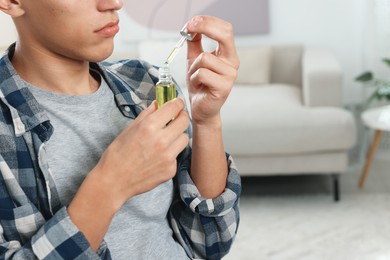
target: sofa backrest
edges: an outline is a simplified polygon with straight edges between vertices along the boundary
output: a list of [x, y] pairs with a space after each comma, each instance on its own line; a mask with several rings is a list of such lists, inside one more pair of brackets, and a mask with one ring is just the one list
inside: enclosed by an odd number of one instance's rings
[[303, 50], [303, 46], [299, 44], [290, 44], [286, 45], [272, 45], [271, 65], [270, 70], [270, 83], [280, 83], [291, 84], [297, 86], [302, 86], [302, 64]]
[[283, 45], [267, 44], [257, 44], [259, 45], [243, 46], [238, 46], [237, 48], [239, 57], [241, 62], [236, 83], [239, 85], [256, 85], [260, 86], [267, 85], [274, 83], [278, 83], [294, 85], [299, 87], [302, 86], [302, 66], [303, 46], [299, 44], [287, 44]]

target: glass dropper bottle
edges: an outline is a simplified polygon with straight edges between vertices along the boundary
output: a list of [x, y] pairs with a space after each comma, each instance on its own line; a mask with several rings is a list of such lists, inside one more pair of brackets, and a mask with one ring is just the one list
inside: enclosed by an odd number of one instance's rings
[[168, 64], [164, 64], [164, 66], [159, 68], [159, 80], [156, 85], [156, 95], [157, 107], [160, 108], [164, 103], [168, 101], [176, 98], [176, 85], [173, 80], [172, 77]]

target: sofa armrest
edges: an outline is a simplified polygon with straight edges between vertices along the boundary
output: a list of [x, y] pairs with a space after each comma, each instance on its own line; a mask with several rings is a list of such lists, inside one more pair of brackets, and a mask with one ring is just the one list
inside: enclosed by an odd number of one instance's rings
[[342, 104], [342, 73], [341, 66], [333, 55], [327, 51], [315, 49], [306, 49], [304, 52], [302, 62], [303, 72], [303, 102], [305, 106], [315, 107], [316, 106], [335, 106], [340, 107]]

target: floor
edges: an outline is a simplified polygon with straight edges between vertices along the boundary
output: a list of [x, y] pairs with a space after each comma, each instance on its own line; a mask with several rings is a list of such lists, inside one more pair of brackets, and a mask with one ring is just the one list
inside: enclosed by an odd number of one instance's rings
[[263, 260], [339, 260], [386, 260], [390, 258], [390, 152], [381, 149], [377, 154], [363, 189], [357, 188], [362, 166], [358, 153], [352, 153], [352, 164], [348, 171], [340, 177], [341, 201], [333, 202], [331, 180], [330, 176], [251, 177], [242, 178], [243, 190], [240, 204], [241, 212], [241, 221], [239, 231], [230, 253], [224, 260], [258, 259]]

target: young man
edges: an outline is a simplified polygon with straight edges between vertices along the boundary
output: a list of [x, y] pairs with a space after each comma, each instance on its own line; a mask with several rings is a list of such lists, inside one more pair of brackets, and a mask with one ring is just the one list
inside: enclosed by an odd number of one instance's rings
[[[194, 17], [188, 24], [188, 31], [197, 35], [193, 41], [188, 43], [188, 80], [191, 103], [192, 125], [181, 98], [171, 101], [156, 110], [154, 88], [158, 73], [155, 67], [138, 60], [110, 63], [98, 63], [109, 56], [113, 49], [113, 38], [119, 29], [117, 12], [123, 5], [122, 0], [0, 0], [0, 9], [12, 17], [18, 32], [18, 41], [0, 58], [0, 259], [165, 259], [181, 259], [196, 258], [219, 259], [228, 252], [237, 230], [239, 217], [238, 202], [240, 191], [240, 179], [231, 158], [224, 153], [221, 129], [220, 110], [233, 85], [239, 64], [231, 27], [228, 23], [214, 17], [202, 16]], [[214, 53], [202, 53], [201, 34], [217, 40], [219, 45]]]

